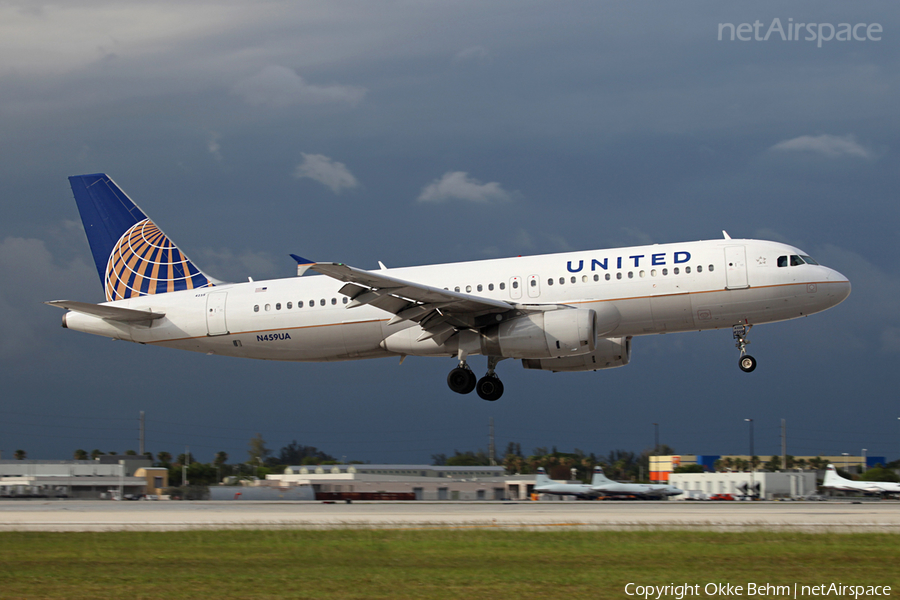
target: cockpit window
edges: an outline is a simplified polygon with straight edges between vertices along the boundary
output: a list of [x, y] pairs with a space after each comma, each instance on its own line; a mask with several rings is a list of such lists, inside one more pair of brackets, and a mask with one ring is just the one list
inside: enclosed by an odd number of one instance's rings
[[809, 256], [803, 255], [801, 255], [802, 260], [808, 264], [813, 265], [817, 265], [820, 264]]
[[804, 263], [801, 257], [797, 255], [791, 255], [790, 258], [790, 265], [793, 266], [798, 266], [804, 264]]
[[780, 267], [787, 267], [788, 263], [787, 261], [788, 257], [786, 256], [779, 256], [777, 260], [777, 266]]

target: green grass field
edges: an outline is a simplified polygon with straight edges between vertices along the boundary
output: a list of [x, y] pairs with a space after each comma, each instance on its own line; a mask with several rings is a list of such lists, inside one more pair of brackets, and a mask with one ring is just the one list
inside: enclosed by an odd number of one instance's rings
[[319, 530], [74, 533], [0, 533], [0, 598], [131, 599], [225, 598], [396, 599], [463, 598], [467, 599], [628, 598], [623, 589], [628, 582], [659, 585], [686, 583], [703, 585], [712, 582], [739, 584], [812, 585], [835, 582], [859, 585], [888, 585], [900, 593], [900, 536], [889, 534], [818, 534], [753, 532], [723, 533], [688, 531], [613, 532], [474, 530]]

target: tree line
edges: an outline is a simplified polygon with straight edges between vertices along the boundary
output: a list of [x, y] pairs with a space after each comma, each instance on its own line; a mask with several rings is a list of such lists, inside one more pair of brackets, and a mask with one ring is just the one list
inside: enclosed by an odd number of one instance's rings
[[[626, 450], [613, 450], [604, 456], [585, 452], [577, 448], [572, 452], [561, 452], [555, 447], [536, 447], [527, 457], [522, 451], [520, 443], [510, 442], [507, 446], [502, 459], [494, 458], [494, 464], [502, 465], [508, 474], [526, 474], [535, 473], [540, 468], [544, 468], [550, 478], [571, 480], [574, 471], [574, 478], [587, 482], [591, 479], [594, 467], [601, 466], [608, 477], [616, 480], [645, 481], [649, 480], [650, 456], [675, 454], [674, 450], [667, 445], [660, 445], [658, 449], [648, 448], [639, 453]], [[453, 455], [439, 454], [432, 455], [433, 464], [440, 466], [486, 466], [491, 464], [491, 457], [483, 450], [462, 452], [455, 450]]]

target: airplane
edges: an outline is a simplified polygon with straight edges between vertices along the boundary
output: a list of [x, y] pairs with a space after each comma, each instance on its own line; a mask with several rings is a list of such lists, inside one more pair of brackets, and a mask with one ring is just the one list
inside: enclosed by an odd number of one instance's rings
[[900, 494], [900, 483], [890, 482], [868, 481], [855, 481], [844, 478], [838, 474], [834, 465], [830, 463], [827, 467], [825, 477], [821, 487], [844, 491], [859, 491], [867, 493], [888, 494]]
[[632, 484], [615, 482], [606, 477], [601, 467], [597, 465], [594, 472], [594, 477], [592, 481], [591, 489], [599, 495], [606, 496], [632, 496], [640, 498], [658, 498], [683, 494], [684, 491], [674, 486], [665, 484]]
[[543, 467], [539, 467], [536, 479], [535, 486], [533, 489], [533, 493], [557, 495], [570, 495], [585, 499], [592, 499], [600, 495], [592, 488], [594, 483], [598, 483], [597, 478], [597, 472], [598, 466], [595, 470], [591, 484], [560, 482], [550, 479]]
[[[387, 357], [426, 356], [455, 357], [457, 363], [446, 379], [451, 390], [464, 395], [474, 391], [488, 402], [499, 399], [505, 389], [495, 370], [499, 360], [520, 359], [524, 368], [557, 372], [593, 371], [624, 366], [630, 363], [634, 336], [731, 328], [739, 352], [739, 368], [749, 373], [758, 362], [746, 352], [749, 331], [755, 325], [803, 317], [836, 306], [850, 294], [850, 281], [840, 273], [817, 263], [804, 252], [785, 243], [731, 238], [725, 231], [722, 239], [397, 268], [368, 271], [335, 262], [316, 262], [296, 256], [298, 277], [236, 283], [221, 282], [201, 271], [105, 173], [69, 177], [106, 299], [100, 304], [63, 300], [46, 303], [66, 310], [62, 327], [115, 339], [224, 356], [285, 361], [338, 361]], [[467, 359], [475, 354], [487, 356], [487, 375], [477, 379]], [[326, 276], [299, 277], [310, 270]]]

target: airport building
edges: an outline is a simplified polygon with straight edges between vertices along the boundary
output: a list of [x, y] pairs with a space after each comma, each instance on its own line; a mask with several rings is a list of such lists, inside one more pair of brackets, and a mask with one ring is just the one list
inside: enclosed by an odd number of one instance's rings
[[379, 493], [407, 494], [416, 500], [522, 500], [530, 498], [535, 482], [535, 475], [520, 475], [506, 476], [503, 466], [478, 466], [456, 467], [425, 465], [390, 465], [354, 464], [348, 465], [291, 466], [285, 469], [285, 473], [268, 475], [265, 485], [283, 488], [308, 485], [318, 494]]
[[168, 484], [167, 469], [153, 468], [150, 460], [142, 457], [127, 455], [117, 456], [104, 456], [102, 460], [43, 461], [39, 460], [0, 460], [0, 497], [23, 498], [33, 497], [93, 499], [159, 494]]
[[[671, 477], [677, 468], [694, 465], [700, 465], [705, 472], [715, 472], [716, 461], [727, 459], [749, 461], [751, 457], [747, 455], [663, 455], [650, 457], [650, 478], [653, 483], [671, 483]], [[876, 456], [859, 456], [842, 455], [838, 456], [794, 456], [794, 461], [805, 460], [808, 464], [810, 460], [819, 459], [832, 464], [838, 468], [853, 473], [860, 473], [879, 464], [886, 464], [886, 457]], [[756, 472], [760, 473], [763, 464], [770, 459], [772, 455], [757, 455], [760, 462]]]
[[668, 483], [684, 491], [683, 495], [670, 498], [674, 500], [685, 500], [689, 499], [704, 500], [716, 495], [728, 494], [734, 497], [752, 496], [769, 500], [780, 498], [797, 498], [815, 493], [817, 489], [816, 471], [792, 472], [757, 472], [672, 473]]

